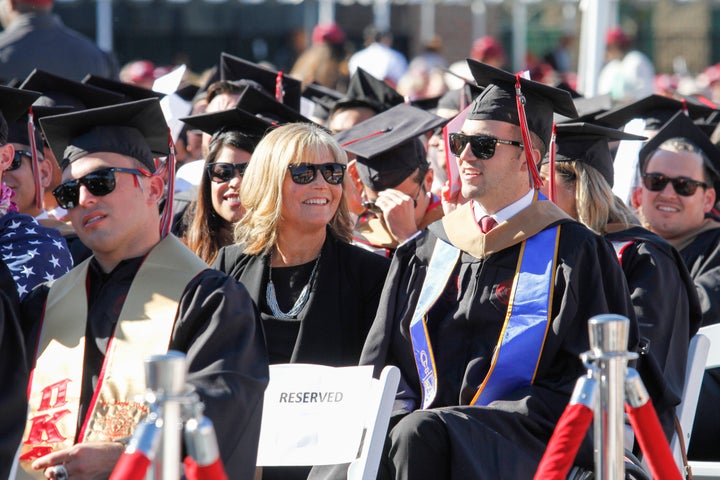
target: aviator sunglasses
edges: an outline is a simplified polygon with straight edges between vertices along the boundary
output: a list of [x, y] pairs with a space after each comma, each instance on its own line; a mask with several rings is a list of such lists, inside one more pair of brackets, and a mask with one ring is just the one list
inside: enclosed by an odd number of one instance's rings
[[115, 167], [102, 168], [77, 179], [70, 180], [61, 184], [57, 187], [52, 192], [58, 203], [61, 207], [67, 210], [74, 208], [79, 203], [79, 193], [80, 185], [84, 185], [91, 194], [95, 196], [104, 196], [109, 194], [115, 189], [116, 185], [115, 173], [127, 173], [149, 177], [153, 175], [146, 170]]
[[452, 154], [459, 157], [466, 147], [468, 143], [470, 143], [472, 154], [479, 159], [488, 159], [493, 158], [497, 143], [523, 148], [523, 144], [520, 142], [500, 139], [486, 135], [468, 135], [460, 133], [449, 133], [449, 149]]
[[23, 150], [15, 150], [13, 158], [11, 164], [7, 170], [8, 171], [13, 171], [19, 169], [22, 163], [23, 156], [27, 157], [32, 159], [32, 155], [31, 152]]
[[288, 166], [292, 181], [297, 184], [304, 185], [313, 182], [316, 177], [318, 169], [327, 183], [333, 185], [338, 185], [342, 183], [344, 178], [345, 165], [338, 163], [312, 164], [303, 163], [298, 165], [292, 165]]
[[676, 194], [683, 196], [692, 196], [696, 191], [699, 186], [706, 190], [708, 186], [706, 183], [698, 181], [685, 177], [669, 177], [660, 173], [647, 173], [642, 176], [644, 186], [651, 191], [658, 192], [664, 190], [667, 184], [671, 182]]
[[236, 175], [242, 178], [247, 168], [248, 164], [247, 162], [245, 163], [236, 164], [226, 163], [208, 163], [205, 167], [208, 174], [213, 182], [218, 183], [222, 183], [230, 181]]

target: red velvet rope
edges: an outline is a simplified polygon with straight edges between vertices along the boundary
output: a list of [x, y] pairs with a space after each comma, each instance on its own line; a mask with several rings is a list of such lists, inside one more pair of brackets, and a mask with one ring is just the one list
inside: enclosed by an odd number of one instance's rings
[[121, 456], [112, 473], [109, 480], [143, 480], [152, 462], [140, 451], [136, 451], [129, 454], [125, 453]]
[[28, 120], [27, 127], [29, 140], [29, 144], [31, 152], [31, 158], [35, 191], [35, 203], [38, 208], [43, 209], [43, 194], [41, 184], [39, 165], [39, 161], [35, 137], [34, 114], [31, 106], [28, 112]]
[[557, 425], [539, 465], [534, 477], [535, 480], [562, 480], [566, 479], [581, 443], [593, 419], [593, 413], [592, 409], [582, 404], [568, 404]]
[[553, 123], [552, 130], [550, 146], [549, 163], [549, 168], [550, 172], [549, 175], [549, 199], [555, 203], [556, 197], [556, 174], [555, 170], [556, 140], [556, 124]]
[[284, 103], [284, 90], [282, 82], [283, 78], [283, 72], [279, 71], [276, 77], [275, 98], [280, 103]]
[[650, 399], [646, 404], [637, 408], [633, 408], [626, 404], [625, 408], [641, 449], [645, 455], [653, 478], [661, 478], [665, 480], [681, 480], [682, 476], [674, 460], [669, 446]]
[[186, 457], [184, 461], [186, 476], [187, 480], [229, 480], [220, 459], [217, 459], [213, 464], [206, 466], [200, 466], [190, 457]]
[[166, 237], [170, 232], [172, 226], [173, 214], [173, 208], [175, 181], [176, 158], [175, 157], [175, 146], [170, 132], [168, 128], [168, 140], [170, 153], [167, 158], [165, 167], [167, 170], [167, 190], [166, 201], [161, 218], [160, 231], [161, 238]]
[[524, 107], [525, 102], [525, 98], [522, 93], [520, 79], [520, 73], [516, 73], [516, 83], [515, 87], [516, 91], [516, 102], [520, 126], [522, 134], [523, 143], [528, 170], [530, 187], [534, 189], [540, 188], [543, 184], [538, 171], [532, 154], [533, 150]]

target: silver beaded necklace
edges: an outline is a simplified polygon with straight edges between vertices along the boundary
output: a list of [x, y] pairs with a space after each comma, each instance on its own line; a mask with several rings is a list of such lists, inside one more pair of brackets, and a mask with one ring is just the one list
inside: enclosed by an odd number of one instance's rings
[[320, 258], [320, 254], [316, 259], [308, 282], [303, 288], [298, 298], [293, 306], [287, 313], [282, 311], [277, 301], [276, 294], [272, 279], [272, 274], [271, 257], [269, 261], [269, 274], [268, 283], [266, 289], [266, 302], [274, 317], [282, 319], [295, 319], [305, 306], [309, 298], [310, 290], [316, 274]]

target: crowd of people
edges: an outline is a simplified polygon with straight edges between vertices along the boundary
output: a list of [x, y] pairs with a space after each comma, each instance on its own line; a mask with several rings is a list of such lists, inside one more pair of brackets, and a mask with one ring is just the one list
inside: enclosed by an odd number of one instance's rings
[[[92, 480], [109, 476], [148, 407], [138, 400], [145, 389], [141, 360], [174, 349], [188, 355], [188, 380], [215, 426], [221, 458], [230, 479], [346, 478], [346, 466], [255, 468], [263, 399], [270, 364], [307, 363], [335, 366], [396, 365], [402, 374], [377, 478], [384, 479], [532, 478], [577, 379], [587, 371], [579, 356], [589, 349], [587, 319], [610, 312], [630, 319], [629, 350], [639, 353], [636, 367], [648, 389], [667, 440], [675, 434], [674, 410], [681, 400], [689, 342], [698, 329], [720, 319], [720, 229], [716, 193], [720, 186], [719, 109], [710, 98], [661, 96], [627, 77], [609, 84], [610, 102], [599, 107], [564, 84], [507, 72], [501, 45], [489, 37], [474, 42], [469, 59], [448, 67], [457, 83], [451, 88], [437, 38], [409, 64], [384, 32], [365, 30], [366, 47], [348, 59], [343, 56], [344, 33], [335, 25], [320, 25], [313, 32], [313, 44], [289, 74], [222, 52], [215, 75], [194, 88], [180, 134], [170, 135], [164, 96], [149, 89], [150, 66], [121, 76], [79, 65], [71, 76], [39, 61], [28, 71], [17, 70], [15, 87], [0, 87], [0, 347], [4, 354], [0, 375], [6, 386], [0, 396], [0, 478]], [[709, 371], [704, 381], [689, 456], [698, 459], [720, 459], [720, 372]], [[5, 0], [28, 25], [53, 24], [47, 0]], [[592, 470], [593, 446], [590, 434], [579, 448], [576, 465]], [[614, 191], [619, 178], [635, 178], [626, 201]], [[630, 45], [614, 30], [609, 38], [619, 44], [617, 72]], [[559, 53], [553, 58], [559, 70], [568, 60]]]

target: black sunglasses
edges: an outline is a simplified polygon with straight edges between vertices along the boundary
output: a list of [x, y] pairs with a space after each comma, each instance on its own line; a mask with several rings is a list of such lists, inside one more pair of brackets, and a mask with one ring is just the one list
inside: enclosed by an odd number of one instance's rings
[[135, 175], [140, 175], [148, 177], [152, 176], [150, 172], [144, 170], [115, 167], [102, 168], [92, 172], [80, 178], [67, 181], [55, 188], [52, 193], [61, 207], [67, 210], [74, 208], [79, 203], [79, 193], [80, 185], [85, 185], [89, 192], [95, 196], [105, 196], [112, 192], [116, 186], [115, 173], [127, 173]]
[[216, 183], [222, 183], [230, 181], [235, 175], [242, 177], [247, 169], [248, 163], [243, 163], [238, 164], [224, 163], [208, 163], [205, 167], [208, 174], [212, 181]]
[[683, 196], [692, 196], [696, 191], [699, 186], [706, 190], [708, 186], [706, 183], [698, 181], [685, 177], [669, 177], [663, 174], [657, 173], [647, 173], [642, 176], [644, 186], [649, 190], [656, 192], [664, 190], [667, 184], [671, 182], [676, 194]]
[[497, 143], [523, 148], [523, 144], [520, 142], [500, 139], [486, 135], [467, 135], [460, 133], [449, 133], [449, 147], [452, 154], [459, 157], [466, 147], [468, 143], [470, 143], [472, 154], [479, 159], [491, 159], [494, 155]]
[[345, 165], [338, 163], [312, 164], [303, 163], [298, 165], [292, 165], [288, 166], [292, 181], [297, 184], [303, 185], [311, 183], [316, 177], [318, 169], [326, 182], [332, 185], [338, 185], [342, 183], [344, 178]]
[[32, 159], [32, 155], [31, 152], [23, 150], [15, 150], [13, 158], [11, 164], [7, 170], [7, 171], [11, 171], [19, 169], [22, 163], [23, 156]]

